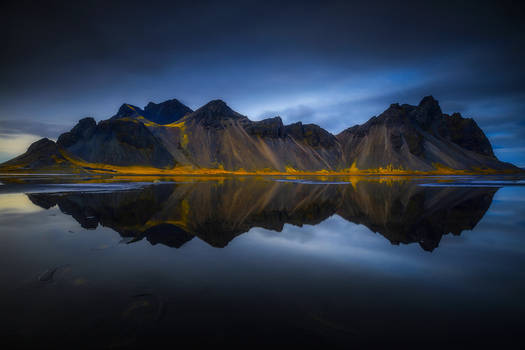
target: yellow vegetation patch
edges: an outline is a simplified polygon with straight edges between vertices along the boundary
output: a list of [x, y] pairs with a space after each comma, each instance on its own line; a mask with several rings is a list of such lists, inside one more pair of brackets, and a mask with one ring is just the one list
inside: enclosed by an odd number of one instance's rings
[[184, 129], [185, 127], [185, 122], [183, 121], [177, 121], [179, 122], [174, 122], [169, 124], [163, 125], [161, 126], [165, 127], [178, 128]]
[[183, 133], [182, 137], [181, 142], [180, 141], [182, 147], [185, 148], [189, 142], [189, 138], [187, 134], [183, 132]]
[[149, 120], [142, 116], [139, 116], [135, 118], [139, 120], [146, 126], [151, 127], [161, 127], [164, 125], [161, 125]]
[[[453, 169], [437, 163], [433, 164], [435, 170], [427, 171], [416, 171], [399, 168], [395, 168], [391, 165], [374, 169], [358, 169], [355, 162], [348, 168], [336, 171], [330, 171], [325, 169], [316, 171], [306, 171], [298, 170], [291, 166], [286, 166], [284, 171], [273, 170], [268, 168], [254, 171], [250, 171], [240, 168], [237, 170], [225, 170], [223, 165], [219, 164], [214, 168], [199, 168], [191, 166], [178, 166], [171, 168], [165, 169], [143, 166], [121, 166], [97, 163], [90, 163], [72, 156], [65, 152], [61, 154], [75, 167], [72, 169], [67, 169], [71, 172], [88, 172], [94, 174], [131, 175], [153, 176], [157, 175], [164, 176], [170, 175], [179, 176], [183, 175], [194, 176], [202, 175], [207, 176], [237, 175], [286, 176], [361, 176], [388, 175], [400, 176], [405, 175], [409, 176], [420, 175], [467, 175], [490, 174], [509, 174], [521, 172], [518, 170], [511, 169], [507, 170], [485, 169], [478, 168], [469, 170], [463, 170]], [[25, 169], [20, 166], [14, 166], [10, 167], [4, 167], [0, 170], [7, 172], [36, 173], [39, 171]]]
[[419, 171], [411, 171], [401, 168], [403, 167], [397, 168], [390, 164], [384, 167], [375, 168], [369, 169], [359, 169], [354, 161], [350, 167], [343, 170], [344, 173], [355, 174], [389, 174], [394, 175], [401, 174], [416, 173]]
[[298, 173], [300, 172], [291, 166], [286, 166], [285, 169], [285, 173], [292, 174]]
[[[341, 174], [364, 175], [440, 175], [466, 175], [489, 174], [510, 174], [520, 172], [512, 169], [504, 170], [475, 168], [467, 170], [455, 169], [448, 167], [438, 163], [434, 163], [432, 164], [435, 170], [428, 171], [412, 170], [405, 169], [401, 167], [396, 168], [390, 164], [384, 167], [368, 169], [360, 169], [356, 167], [356, 162], [353, 162], [350, 168], [342, 169]], [[337, 174], [340, 172], [334, 172]]]

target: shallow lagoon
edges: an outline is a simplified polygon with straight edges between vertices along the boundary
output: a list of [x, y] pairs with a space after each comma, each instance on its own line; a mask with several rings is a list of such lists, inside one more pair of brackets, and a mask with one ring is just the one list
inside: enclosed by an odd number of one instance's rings
[[377, 178], [369, 177], [315, 179], [237, 178], [138, 178], [71, 179], [41, 177], [0, 179], [0, 274], [3, 341], [14, 341], [21, 346], [74, 346], [122, 348], [171, 342], [175, 345], [320, 344], [345, 347], [353, 344], [435, 346], [446, 345], [463, 349], [467, 345], [492, 344], [518, 347], [523, 325], [525, 281], [525, 189], [521, 178], [470, 177]]

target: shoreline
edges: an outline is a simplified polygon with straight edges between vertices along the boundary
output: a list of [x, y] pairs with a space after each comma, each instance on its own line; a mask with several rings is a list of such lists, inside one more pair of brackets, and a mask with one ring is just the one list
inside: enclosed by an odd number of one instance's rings
[[210, 169], [206, 169], [191, 171], [166, 170], [160, 169], [141, 171], [136, 170], [122, 171], [111, 171], [99, 169], [94, 170], [90, 169], [86, 171], [63, 171], [57, 170], [41, 171], [20, 171], [20, 169], [13, 170], [11, 171], [0, 170], [0, 176], [87, 176], [91, 175], [122, 176], [156, 176], [160, 177], [179, 176], [192, 176], [196, 177], [203, 176], [207, 177], [220, 176], [246, 176], [250, 177], [255, 176], [308, 177], [351, 177], [358, 176], [362, 177], [379, 176], [390, 176], [394, 177], [399, 176], [417, 176], [494, 176], [517, 175], [525, 175], [525, 170], [503, 170], [503, 171], [491, 169], [479, 171], [466, 170], [434, 171], [395, 171], [389, 172], [371, 171], [349, 172], [330, 172], [326, 171], [310, 172], [261, 172], [233, 171]]

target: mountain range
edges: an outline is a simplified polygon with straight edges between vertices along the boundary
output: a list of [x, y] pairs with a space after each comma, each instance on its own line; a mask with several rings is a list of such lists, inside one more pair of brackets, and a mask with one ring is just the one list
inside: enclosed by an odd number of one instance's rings
[[25, 153], [0, 165], [1, 172], [39, 172], [46, 171], [80, 173], [86, 172], [133, 173], [265, 173], [272, 174], [331, 173], [344, 174], [367, 173], [431, 173], [449, 174], [460, 173], [505, 173], [522, 171], [511, 164], [498, 160], [487, 137], [472, 118], [463, 118], [459, 113], [443, 114], [438, 101], [427, 95], [417, 106], [393, 104], [381, 114], [373, 117], [363, 124], [350, 127], [335, 135], [315, 124], [296, 123], [285, 125], [279, 116], [255, 122], [233, 110], [223, 100], [213, 100], [194, 111], [175, 98], [158, 104], [151, 102], [143, 108], [124, 103], [115, 115], [98, 123], [92, 118], [81, 119], [70, 131], [60, 135], [56, 142], [46, 138], [34, 142]]

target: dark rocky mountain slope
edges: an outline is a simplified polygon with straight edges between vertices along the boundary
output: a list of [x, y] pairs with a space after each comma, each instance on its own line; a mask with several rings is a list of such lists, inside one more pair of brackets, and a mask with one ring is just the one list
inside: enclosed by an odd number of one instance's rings
[[175, 161], [159, 139], [154, 136], [143, 123], [132, 119], [111, 119], [97, 123], [91, 118], [85, 118], [80, 121], [71, 131], [63, 134], [58, 139], [57, 144], [71, 154], [87, 162], [94, 163], [124, 166], [130, 166], [134, 165], [161, 168], [170, 168], [175, 165]]
[[430, 96], [423, 98], [418, 106], [393, 104], [385, 112], [363, 124], [349, 128], [335, 136], [317, 125], [296, 123], [285, 126], [279, 116], [255, 122], [235, 111], [220, 100], [214, 100], [194, 111], [175, 99], [158, 104], [150, 103], [143, 109], [129, 104], [123, 104], [114, 116], [97, 124], [93, 118], [82, 119], [72, 130], [61, 135], [54, 147], [40, 148], [35, 157], [35, 145], [30, 153], [3, 164], [0, 169], [23, 171], [28, 167], [27, 160], [34, 157], [29, 168], [36, 169], [40, 166], [52, 167], [55, 161], [59, 170], [67, 171], [68, 165], [59, 155], [67, 155], [88, 163], [121, 166], [135, 166], [164, 169], [183, 167], [189, 171], [201, 169], [217, 169], [229, 171], [327, 172], [371, 172], [422, 171], [445, 172], [463, 171], [478, 172], [494, 172], [521, 171], [510, 164], [499, 161], [495, 156], [489, 141], [473, 119], [463, 118], [458, 112], [451, 115], [443, 114], [437, 100]]
[[85, 170], [70, 162], [63, 154], [60, 147], [53, 141], [46, 138], [43, 138], [31, 144], [25, 153], [2, 164], [0, 169], [14, 169], [20, 172], [29, 172], [40, 171], [44, 172], [51, 171], [82, 172]]
[[165, 144], [178, 163], [206, 168], [223, 168], [227, 170], [238, 170], [243, 169], [248, 171], [267, 170], [285, 171], [291, 168], [299, 170], [336, 170], [339, 164], [340, 148], [336, 138], [326, 131], [315, 125], [304, 125], [300, 123], [284, 126], [281, 119], [277, 117], [255, 122], [229, 108], [222, 100], [214, 100], [183, 118], [175, 125], [163, 127], [149, 126], [150, 130]]
[[458, 112], [451, 115], [443, 114], [437, 101], [431, 96], [426, 96], [418, 106], [393, 104], [384, 112], [378, 116], [372, 118], [364, 124], [349, 128], [336, 135], [343, 149], [343, 165], [354, 164], [359, 169], [390, 168], [427, 171], [431, 171], [440, 166], [456, 169], [492, 169], [501, 170], [515, 168], [510, 164], [501, 162], [495, 157], [490, 142], [474, 120], [463, 118]]

